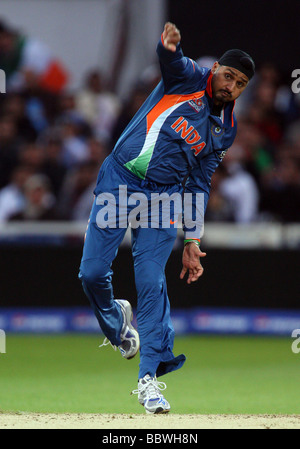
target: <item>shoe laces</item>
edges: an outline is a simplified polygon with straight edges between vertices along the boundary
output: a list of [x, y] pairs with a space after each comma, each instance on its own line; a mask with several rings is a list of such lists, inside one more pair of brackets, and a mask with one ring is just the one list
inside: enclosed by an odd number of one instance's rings
[[111, 346], [115, 351], [117, 350], [117, 346], [112, 344], [107, 337], [105, 337], [103, 343], [100, 345], [99, 346], [100, 349], [101, 347], [111, 345]]
[[156, 396], [154, 397], [161, 396], [161, 395], [160, 391], [164, 391], [167, 387], [165, 383], [163, 382], [159, 382], [156, 377], [149, 379], [151, 380], [147, 380], [144, 384], [140, 383], [138, 389], [132, 391], [131, 394], [136, 394], [140, 393], [141, 394], [146, 393], [146, 397], [151, 397]]
[[[125, 317], [125, 313], [122, 306], [119, 303], [123, 317], [123, 323], [121, 331], [121, 340], [122, 340], [127, 331], [127, 327]], [[117, 346], [112, 344], [107, 337], [105, 337], [103, 343], [100, 345], [99, 346], [100, 349], [101, 347], [111, 345], [112, 347], [115, 351], [117, 350]]]

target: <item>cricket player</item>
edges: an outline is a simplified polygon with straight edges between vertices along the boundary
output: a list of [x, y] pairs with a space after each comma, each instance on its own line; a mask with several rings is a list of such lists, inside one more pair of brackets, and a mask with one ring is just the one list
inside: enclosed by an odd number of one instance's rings
[[[192, 197], [189, 218], [191, 224], [199, 208], [196, 194], [202, 194], [204, 212], [209, 197], [211, 177], [236, 137], [236, 119], [233, 111], [235, 101], [245, 89], [254, 74], [255, 66], [251, 57], [240, 49], [229, 50], [209, 69], [200, 67], [192, 60], [184, 56], [180, 46], [181, 36], [176, 26], [167, 22], [157, 47], [162, 76], [161, 80], [119, 138], [112, 153], [102, 164], [94, 191], [95, 197], [86, 234], [79, 277], [105, 337], [104, 345], [109, 343], [120, 351], [124, 358], [131, 359], [140, 349], [140, 358], [137, 393], [139, 402], [143, 405], [147, 413], [167, 413], [171, 406], [161, 393], [166, 387], [165, 383], [157, 381], [160, 376], [180, 368], [185, 363], [185, 355], [173, 355], [174, 331], [170, 317], [170, 305], [166, 287], [165, 266], [176, 239], [179, 214], [171, 210], [168, 226], [163, 225], [160, 218], [154, 220], [157, 226], [149, 226], [153, 221], [153, 212], [149, 206], [154, 194], [168, 197], [190, 193]], [[126, 300], [114, 299], [112, 285], [112, 265], [129, 223], [132, 229], [132, 248], [137, 296], [137, 331], [132, 325], [132, 311], [130, 303]], [[184, 224], [185, 237], [180, 278], [187, 276], [187, 284], [194, 282], [204, 273], [200, 259], [206, 255], [200, 250], [201, 226]], [[139, 226], [134, 225], [131, 215], [138, 202], [142, 203], [146, 197], [150, 202], [141, 210]], [[183, 191], [182, 181], [187, 180]], [[187, 212], [183, 209], [183, 218]], [[199, 220], [203, 220], [203, 213]]]

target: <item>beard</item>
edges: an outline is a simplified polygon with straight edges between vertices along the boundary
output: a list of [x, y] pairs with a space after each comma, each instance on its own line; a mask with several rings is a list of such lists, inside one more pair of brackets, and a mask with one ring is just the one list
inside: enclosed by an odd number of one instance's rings
[[232, 97], [231, 93], [223, 89], [221, 89], [219, 90], [213, 94], [213, 97], [214, 101], [220, 104], [226, 103], [232, 101]]
[[228, 102], [232, 101], [232, 94], [226, 89], [219, 88], [222, 87], [217, 85], [219, 84], [217, 80], [218, 76], [218, 71], [213, 75], [212, 80], [212, 94], [214, 103], [218, 106], [221, 106]]

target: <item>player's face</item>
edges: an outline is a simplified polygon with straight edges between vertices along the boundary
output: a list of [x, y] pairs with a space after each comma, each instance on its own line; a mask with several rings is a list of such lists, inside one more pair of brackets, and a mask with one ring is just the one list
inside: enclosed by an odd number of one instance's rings
[[218, 105], [232, 101], [236, 100], [241, 94], [245, 89], [249, 81], [248, 77], [238, 70], [234, 68], [229, 67], [220, 65], [216, 62], [212, 68], [213, 77], [212, 78], [212, 91], [214, 103]]

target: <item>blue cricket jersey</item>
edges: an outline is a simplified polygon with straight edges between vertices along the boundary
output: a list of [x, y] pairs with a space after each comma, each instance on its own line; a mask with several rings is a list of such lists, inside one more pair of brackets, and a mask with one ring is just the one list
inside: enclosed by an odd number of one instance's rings
[[178, 184], [187, 178], [184, 191], [194, 193], [204, 193], [205, 202], [204, 210], [208, 200], [212, 175], [223, 158], [226, 152], [233, 142], [236, 135], [236, 119], [233, 112], [234, 102], [226, 103], [219, 117], [213, 114], [212, 87], [211, 88], [212, 72], [208, 69], [199, 67], [196, 62], [184, 56], [179, 43], [175, 53], [165, 49], [161, 39], [157, 47], [157, 52], [161, 67], [162, 79], [125, 129], [117, 142], [113, 151], [114, 157], [125, 167], [140, 179], [147, 180], [160, 184]]

